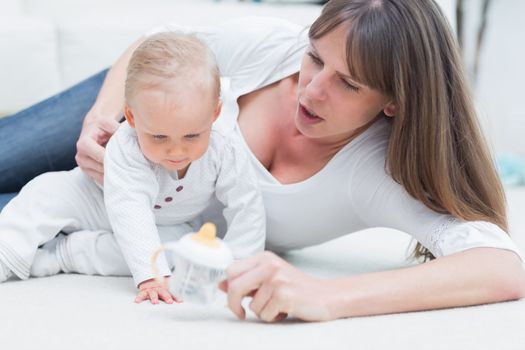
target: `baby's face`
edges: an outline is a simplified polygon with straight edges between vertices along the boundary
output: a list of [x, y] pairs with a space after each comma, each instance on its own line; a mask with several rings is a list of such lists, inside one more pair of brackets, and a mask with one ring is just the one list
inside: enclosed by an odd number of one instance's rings
[[220, 105], [210, 97], [204, 97], [196, 91], [186, 92], [180, 95], [173, 91], [167, 91], [160, 89], [151, 89], [142, 91], [135, 95], [128, 111], [132, 113], [140, 147], [145, 157], [152, 162], [162, 166], [169, 171], [178, 171], [180, 176], [184, 174], [191, 162], [200, 158], [207, 151], [212, 124], [216, 119], [220, 111]]

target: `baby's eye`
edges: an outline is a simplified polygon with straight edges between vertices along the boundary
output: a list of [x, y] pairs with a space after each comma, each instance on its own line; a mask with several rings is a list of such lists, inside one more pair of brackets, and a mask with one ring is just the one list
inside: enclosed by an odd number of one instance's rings
[[184, 136], [187, 139], [195, 139], [199, 137], [201, 135], [199, 134], [188, 134]]
[[165, 135], [152, 135], [152, 138], [157, 141], [163, 141], [167, 139], [167, 136]]

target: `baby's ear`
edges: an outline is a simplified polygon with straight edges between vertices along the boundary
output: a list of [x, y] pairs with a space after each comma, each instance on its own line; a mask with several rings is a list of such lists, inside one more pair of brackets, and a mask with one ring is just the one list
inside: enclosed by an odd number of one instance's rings
[[124, 108], [124, 115], [129, 125], [133, 128], [135, 128], [135, 125], [133, 113], [132, 111], [127, 104], [126, 104]]
[[220, 99], [219, 101], [216, 108], [214, 112], [214, 116], [213, 120], [216, 121], [219, 116], [221, 112], [222, 108], [222, 102]]

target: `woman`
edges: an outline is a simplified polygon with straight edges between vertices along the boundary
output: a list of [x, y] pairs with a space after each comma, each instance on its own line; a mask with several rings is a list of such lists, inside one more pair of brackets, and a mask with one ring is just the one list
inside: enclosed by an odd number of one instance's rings
[[[289, 315], [306, 321], [470, 305], [516, 299], [525, 296], [525, 275], [517, 249], [508, 236], [504, 195], [487, 148], [478, 127], [454, 40], [440, 10], [432, 0], [331, 0], [309, 30], [309, 40], [302, 38], [300, 29], [288, 23], [266, 19], [251, 19], [197, 31], [215, 53], [221, 72], [232, 80], [224, 95], [224, 108], [217, 127], [229, 128], [240, 135], [253, 155], [267, 210], [267, 249], [279, 251], [316, 244], [367, 227], [386, 226], [407, 232], [421, 243], [415, 252], [418, 257], [436, 259], [414, 267], [331, 280], [321, 280], [304, 274], [272, 253], [265, 253], [234, 263], [228, 271], [228, 280], [220, 286], [228, 293], [229, 306], [238, 317], [245, 318], [241, 300], [246, 296], [254, 296], [249, 308], [263, 321], [277, 321]], [[103, 146], [117, 127], [122, 111], [124, 71], [135, 43], [119, 60], [108, 73], [95, 103], [86, 116], [78, 143], [77, 163], [88, 174], [101, 182], [103, 171]], [[96, 82], [88, 81], [80, 86], [97, 90]]]

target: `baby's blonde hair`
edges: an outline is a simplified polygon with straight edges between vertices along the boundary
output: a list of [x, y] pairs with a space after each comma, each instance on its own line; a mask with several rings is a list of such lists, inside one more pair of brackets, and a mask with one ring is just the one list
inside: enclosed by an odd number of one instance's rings
[[220, 95], [220, 74], [213, 54], [208, 48], [196, 35], [178, 32], [164, 32], [149, 36], [136, 48], [131, 57], [127, 70], [127, 77], [125, 83], [125, 97], [126, 103], [130, 104], [137, 93], [143, 89], [164, 88], [169, 83], [177, 82], [178, 88], [182, 88], [186, 91], [194, 91], [195, 88], [206, 96], [210, 96], [217, 103]]

